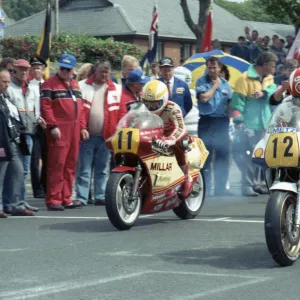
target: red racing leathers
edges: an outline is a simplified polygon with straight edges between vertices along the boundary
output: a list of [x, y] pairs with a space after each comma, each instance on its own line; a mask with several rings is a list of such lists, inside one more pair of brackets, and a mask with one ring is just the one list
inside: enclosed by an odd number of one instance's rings
[[[47, 191], [46, 204], [48, 207], [52, 205], [61, 205], [65, 206], [72, 203], [71, 196], [72, 192], [72, 188], [79, 151], [80, 143], [80, 130], [86, 128], [86, 123], [82, 99], [78, 84], [75, 80], [72, 80], [70, 86], [57, 75], [55, 75], [41, 85], [41, 115], [47, 123], [48, 168], [47, 175]], [[52, 137], [51, 129], [58, 127], [61, 133], [61, 138], [57, 140]]]

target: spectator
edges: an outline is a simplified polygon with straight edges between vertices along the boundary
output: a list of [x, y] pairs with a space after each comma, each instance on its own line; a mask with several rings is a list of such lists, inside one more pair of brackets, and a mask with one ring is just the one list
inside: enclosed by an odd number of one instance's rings
[[187, 115], [192, 108], [193, 105], [190, 91], [188, 86], [186, 82], [178, 78], [174, 77], [174, 63], [172, 59], [168, 57], [165, 57], [160, 60], [160, 69], [161, 77], [159, 80], [163, 82], [167, 85], [169, 93], [169, 99], [179, 105], [182, 111], [183, 116]]
[[[45, 131], [46, 125], [45, 121], [40, 117], [40, 86], [44, 81], [44, 75], [47, 64], [42, 58], [36, 56], [31, 58], [30, 62], [32, 74], [35, 77], [29, 83], [29, 88], [36, 89], [37, 99], [36, 98], [35, 111], [36, 117], [39, 123], [37, 126], [35, 134], [32, 136], [33, 140], [33, 146], [32, 151], [30, 168], [31, 172], [31, 179], [33, 194], [35, 198], [45, 198], [46, 184], [46, 172], [47, 156], [46, 135]], [[42, 161], [42, 168], [40, 168], [40, 158]]]
[[212, 42], [211, 48], [212, 52], [214, 50], [220, 50], [221, 48], [220, 40], [216, 39], [215, 38]]
[[126, 83], [124, 87], [122, 88], [121, 103], [124, 103], [127, 107], [129, 109], [131, 104], [133, 103], [141, 100], [141, 93], [144, 86], [150, 79], [148, 76], [144, 76], [142, 70], [138, 69], [134, 69], [136, 70], [133, 70], [128, 74]]
[[[20, 199], [25, 200], [26, 196], [26, 182], [27, 176], [30, 170], [31, 155], [33, 144], [33, 137], [36, 131], [36, 125], [38, 124], [39, 114], [39, 107], [36, 106], [39, 96], [37, 89], [33, 88], [27, 84], [27, 80], [30, 68], [31, 67], [28, 61], [21, 59], [16, 61], [15, 62], [14, 67], [15, 73], [12, 79], [7, 91], [11, 100], [13, 104], [17, 106], [20, 113], [21, 119], [25, 127], [24, 133], [22, 134], [27, 144], [29, 152], [27, 155], [23, 155], [23, 166], [24, 176], [22, 194]], [[4, 187], [4, 194], [6, 194], [6, 187]]]
[[12, 77], [14, 74], [14, 67], [15, 59], [11, 58], [5, 58], [1, 61], [0, 66], [0, 68], [6, 69], [10, 74]]
[[[11, 101], [7, 93], [7, 90], [11, 80], [10, 73], [1, 67], [0, 72], [0, 218], [6, 218], [8, 213], [14, 216], [32, 216], [34, 215], [33, 211], [29, 210], [26, 203], [22, 197], [23, 179], [23, 165], [21, 149], [19, 145], [20, 143], [20, 132], [23, 126], [18, 109]], [[3, 209], [2, 200], [8, 196], [9, 198], [6, 202]], [[4, 195], [4, 188], [6, 185], [6, 195]]]
[[251, 42], [254, 43], [256, 42], [259, 36], [259, 34], [257, 30], [253, 30], [251, 34]]
[[280, 47], [284, 52], [285, 40], [283, 39], [279, 39], [280, 41]]
[[159, 63], [157, 62], [152, 62], [151, 65], [151, 71], [152, 75], [151, 77], [152, 81], [154, 79], [159, 79], [160, 75], [159, 74]]
[[269, 36], [265, 36], [263, 39], [263, 45], [262, 46], [264, 51], [268, 51], [269, 49], [270, 37]]
[[251, 62], [254, 63], [255, 63], [257, 58], [261, 53], [261, 52], [266, 51], [263, 48], [263, 39], [260, 37], [258, 37], [255, 44], [252, 44], [250, 48], [251, 54]]
[[289, 61], [288, 59], [284, 65], [284, 66], [282, 74], [274, 77], [274, 81], [277, 86], [281, 85], [283, 81], [285, 81], [289, 79], [289, 77], [293, 71], [297, 68], [297, 61], [293, 59], [290, 59]]
[[275, 34], [272, 36], [272, 45], [270, 46], [274, 46], [275, 45], [275, 41], [279, 39], [279, 36]]
[[[198, 125], [198, 136], [202, 139], [206, 146], [207, 150], [211, 153], [215, 150], [214, 172], [215, 196], [221, 196], [232, 195], [226, 188], [227, 181], [229, 174], [229, 118], [227, 114], [229, 102], [232, 95], [232, 90], [226, 79], [220, 77], [221, 65], [217, 57], [209, 57], [206, 61], [207, 74], [197, 80], [196, 87], [196, 94], [198, 101], [198, 106], [200, 114], [200, 119]], [[207, 192], [209, 195], [211, 188], [211, 171], [212, 155], [209, 155], [204, 167], [204, 172]]]
[[233, 46], [231, 50], [231, 55], [239, 57], [245, 60], [250, 62], [251, 57], [250, 56], [250, 50], [245, 44], [245, 38], [242, 36], [241, 35], [238, 39], [238, 44]]
[[286, 39], [287, 45], [285, 47], [286, 52], [288, 53], [292, 46], [294, 41], [294, 38], [291, 36], [287, 36]]
[[88, 76], [90, 71], [93, 69], [93, 65], [90, 63], [86, 63], [82, 65], [79, 69], [77, 73], [77, 75], [76, 79], [78, 82], [82, 80], [86, 79], [90, 76]]
[[276, 66], [278, 66], [280, 64], [284, 64], [285, 62], [286, 55], [281, 46], [281, 42], [280, 39], [276, 39], [275, 38], [274, 43], [270, 48], [270, 52], [271, 50], [277, 57], [277, 61]]
[[82, 98], [78, 83], [73, 78], [73, 74], [76, 63], [76, 59], [73, 55], [67, 54], [62, 54], [58, 62], [59, 68], [58, 73], [46, 81], [41, 87], [41, 114], [47, 124], [47, 137], [48, 155], [47, 178], [47, 190], [46, 205], [48, 210], [61, 211], [74, 208], [81, 207], [81, 201], [71, 201], [72, 188], [79, 151], [80, 145], [80, 137], [85, 141], [88, 137], [88, 133], [86, 129], [86, 123]]
[[120, 85], [121, 83], [123, 88], [124, 87], [126, 83], [127, 75], [133, 70], [138, 68], [139, 67], [139, 63], [137, 59], [135, 57], [128, 55], [124, 55], [121, 62], [121, 80]]
[[271, 111], [269, 103], [270, 98], [276, 90], [272, 74], [274, 74], [276, 63], [276, 55], [270, 52], [262, 52], [255, 65], [251, 65], [247, 71], [243, 73], [236, 83], [234, 92], [231, 104], [232, 114], [237, 131], [245, 132], [245, 139], [248, 144], [243, 144], [244, 149], [232, 149], [235, 151], [240, 151], [244, 157], [242, 161], [243, 165], [239, 166], [242, 170], [242, 194], [246, 196], [256, 196], [260, 193], [268, 193], [262, 178], [262, 169], [258, 166], [252, 164], [251, 155], [246, 154], [248, 150], [251, 154], [255, 146], [261, 138], [265, 131], [266, 127], [271, 115]]
[[125, 103], [121, 101], [121, 87], [110, 80], [111, 64], [106, 60], [95, 63], [95, 74], [86, 80], [79, 82], [80, 87], [85, 104], [84, 103], [88, 130], [90, 135], [89, 139], [85, 141], [81, 144], [78, 165], [76, 175], [76, 189], [77, 199], [84, 205], [88, 205], [90, 182], [91, 182], [92, 166], [94, 167], [94, 185], [95, 205], [104, 205], [105, 201], [105, 194], [106, 184], [108, 177], [110, 156], [110, 152], [105, 145], [105, 140], [112, 136], [116, 129], [118, 123], [122, 116], [126, 114], [126, 108]]
[[250, 43], [252, 42], [250, 33], [250, 29], [247, 25], [244, 29], [245, 37], [245, 42]]

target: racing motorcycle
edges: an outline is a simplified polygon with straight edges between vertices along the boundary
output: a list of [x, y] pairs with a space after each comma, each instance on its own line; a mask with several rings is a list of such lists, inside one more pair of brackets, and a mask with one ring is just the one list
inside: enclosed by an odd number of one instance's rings
[[299, 258], [300, 238], [299, 232], [300, 226], [300, 169], [299, 160], [300, 122], [300, 102], [291, 97], [284, 100], [275, 110], [269, 122], [266, 133], [256, 146], [252, 155], [252, 161], [266, 168], [265, 175], [270, 194], [266, 207], [264, 224], [266, 241], [269, 251], [276, 262], [282, 266], [290, 266]]
[[150, 112], [144, 104], [140, 103], [132, 109], [121, 119], [113, 136], [105, 142], [107, 147], [111, 149], [114, 155], [116, 166], [111, 172], [107, 185], [105, 199], [106, 212], [112, 224], [119, 230], [126, 230], [134, 226], [140, 214], [149, 214], [162, 212], [172, 209], [177, 216], [182, 219], [192, 219], [198, 215], [204, 203], [205, 195], [205, 183], [202, 169], [209, 153], [200, 138], [192, 137], [182, 142], [182, 146], [187, 152], [189, 165], [187, 169], [193, 180], [192, 190], [188, 198], [183, 199], [182, 192], [186, 174], [180, 168], [171, 147], [165, 147], [161, 148], [154, 138], [162, 138], [164, 131], [164, 124], [160, 117]]

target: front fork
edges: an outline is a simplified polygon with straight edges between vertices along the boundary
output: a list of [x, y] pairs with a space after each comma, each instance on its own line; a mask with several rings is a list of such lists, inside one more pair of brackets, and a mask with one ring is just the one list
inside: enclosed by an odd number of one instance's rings
[[138, 164], [136, 168], [135, 167], [136, 171], [134, 177], [133, 183], [130, 196], [129, 199], [129, 201], [133, 201], [137, 200], [138, 196], [139, 181], [142, 170], [141, 166]]
[[297, 198], [295, 212], [295, 220], [294, 224], [295, 230], [299, 230], [300, 228], [300, 178], [297, 183]]

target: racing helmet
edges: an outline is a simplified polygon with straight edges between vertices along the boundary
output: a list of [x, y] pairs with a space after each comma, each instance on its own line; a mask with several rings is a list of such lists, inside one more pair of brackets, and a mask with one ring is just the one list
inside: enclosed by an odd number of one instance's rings
[[143, 102], [151, 112], [158, 114], [159, 113], [166, 107], [168, 101], [168, 97], [169, 95], [167, 86], [162, 82], [158, 80], [150, 80], [144, 87], [142, 91], [142, 100]]
[[300, 98], [300, 70], [299, 68], [292, 72], [289, 78], [289, 91], [292, 96], [296, 98]]

